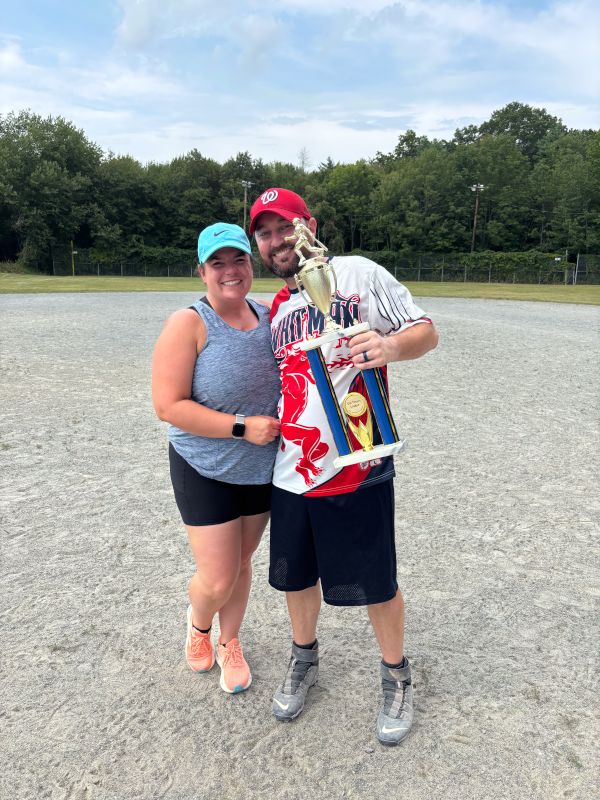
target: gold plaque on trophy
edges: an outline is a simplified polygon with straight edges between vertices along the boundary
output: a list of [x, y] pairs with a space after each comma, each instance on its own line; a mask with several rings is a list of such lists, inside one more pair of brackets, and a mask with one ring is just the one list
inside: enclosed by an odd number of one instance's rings
[[349, 428], [360, 443], [364, 451], [367, 452], [373, 449], [373, 431], [371, 414], [365, 397], [361, 394], [357, 392], [349, 392], [342, 402], [341, 406], [346, 416]]

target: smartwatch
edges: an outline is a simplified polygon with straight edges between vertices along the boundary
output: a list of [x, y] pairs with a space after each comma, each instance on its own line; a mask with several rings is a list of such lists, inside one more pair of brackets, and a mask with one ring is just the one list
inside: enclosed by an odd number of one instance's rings
[[235, 422], [232, 428], [232, 437], [238, 439], [242, 439], [244, 436], [246, 427], [245, 424], [245, 415], [239, 413], [235, 415]]

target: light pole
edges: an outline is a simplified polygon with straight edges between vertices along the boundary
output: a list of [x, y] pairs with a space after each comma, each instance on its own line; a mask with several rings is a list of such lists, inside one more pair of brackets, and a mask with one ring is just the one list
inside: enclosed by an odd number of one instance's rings
[[71, 253], [71, 257], [72, 275], [74, 278], [75, 274], [75, 260], [74, 256], [78, 254], [78, 252], [74, 249], [74, 245], [73, 240], [70, 241]]
[[247, 193], [249, 188], [253, 185], [252, 182], [246, 180], [242, 180], [241, 183], [244, 188], [244, 206], [243, 227], [246, 231], [246, 220], [247, 198]]
[[475, 206], [473, 224], [471, 247], [471, 253], [474, 253], [477, 221], [477, 217], [479, 208], [479, 203], [480, 193], [485, 189], [484, 185], [480, 183], [476, 183], [471, 186], [471, 191], [475, 192]]

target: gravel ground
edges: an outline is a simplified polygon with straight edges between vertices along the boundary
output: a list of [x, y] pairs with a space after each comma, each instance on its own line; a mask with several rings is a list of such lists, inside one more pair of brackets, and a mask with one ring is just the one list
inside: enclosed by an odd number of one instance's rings
[[462, 798], [593, 798], [598, 787], [598, 539], [598, 308], [582, 306], [448, 299], [422, 300], [442, 333], [440, 348], [419, 361], [390, 368], [395, 417], [410, 446], [397, 460], [396, 504], [399, 575], [407, 603], [407, 648], [417, 689], [414, 733], [399, 748], [381, 749], [373, 734], [379, 702], [377, 650], [363, 609], [324, 608], [320, 627], [321, 677], [302, 716], [290, 726], [276, 723], [270, 715], [270, 697], [288, 659], [289, 637], [283, 598], [267, 585], [267, 541], [256, 555], [253, 591], [242, 637], [255, 680], [247, 694], [229, 697], [219, 690], [217, 669], [204, 676], [190, 673], [183, 658], [186, 587], [193, 565], [171, 493], [166, 458], [166, 431], [153, 415], [148, 391], [151, 348], [166, 315], [194, 299], [187, 294], [16, 295], [0, 297], [1, 399], [0, 730], [0, 797], [87, 800], [277, 798]]

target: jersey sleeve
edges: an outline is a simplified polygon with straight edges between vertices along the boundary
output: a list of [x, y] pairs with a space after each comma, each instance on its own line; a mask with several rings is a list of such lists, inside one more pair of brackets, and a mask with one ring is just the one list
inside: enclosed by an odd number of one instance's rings
[[431, 324], [431, 320], [425, 312], [415, 303], [409, 290], [395, 279], [392, 274], [378, 264], [374, 264], [369, 283], [369, 322], [371, 327], [384, 335], [400, 331], [418, 323], [426, 323]]

